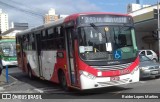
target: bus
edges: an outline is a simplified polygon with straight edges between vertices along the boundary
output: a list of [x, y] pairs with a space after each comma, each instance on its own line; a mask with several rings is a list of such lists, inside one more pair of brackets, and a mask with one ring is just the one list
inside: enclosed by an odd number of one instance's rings
[[2, 70], [4, 68], [2, 67], [13, 65], [17, 65], [17, 61], [16, 50], [16, 43], [15, 36], [0, 36], [0, 66]]
[[81, 90], [100, 88], [137, 82], [139, 81], [139, 67], [138, 69], [139, 62], [139, 58], [137, 52], [137, 47], [136, 43], [134, 26], [132, 17], [128, 15], [124, 14], [120, 14], [96, 12], [89, 12], [87, 13], [79, 13], [70, 15], [65, 18], [59, 20], [51, 23], [32, 28], [16, 34], [17, 58], [18, 62], [18, 66], [22, 71], [28, 73], [29, 78], [33, 78], [35, 76], [41, 79], [48, 80], [55, 83], [59, 83], [63, 89], [74, 88]]

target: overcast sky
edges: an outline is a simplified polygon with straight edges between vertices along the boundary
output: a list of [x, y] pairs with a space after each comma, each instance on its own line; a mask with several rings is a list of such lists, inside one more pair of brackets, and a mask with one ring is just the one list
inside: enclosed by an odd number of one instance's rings
[[[0, 8], [6, 13], [8, 13], [9, 17], [9, 22], [13, 21], [16, 22], [25, 23], [29, 23], [30, 28], [31, 27], [36, 26], [43, 24], [43, 18], [42, 16], [46, 14], [50, 8], [52, 8], [56, 9], [56, 14], [67, 14], [67, 15], [80, 12], [93, 12], [91, 11], [111, 12], [126, 13], [126, 9], [128, 4], [130, 3], [134, 3], [137, 1], [135, 0], [0, 0]], [[141, 3], [146, 4], [150, 4], [150, 5], [158, 3], [157, 2], [157, 0], [141, 0]], [[38, 16], [25, 12], [23, 10], [27, 11], [35, 11]], [[22, 10], [20, 9], [24, 9]]]

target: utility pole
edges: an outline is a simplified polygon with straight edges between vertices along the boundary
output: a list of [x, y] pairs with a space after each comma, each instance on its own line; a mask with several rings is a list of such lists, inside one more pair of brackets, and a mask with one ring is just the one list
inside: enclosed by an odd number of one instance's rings
[[157, 10], [158, 22], [157, 21], [158, 25], [158, 48], [159, 48], [158, 52], [159, 58], [159, 63], [160, 61], [160, 26], [159, 22], [160, 24], [159, 20], [160, 22], [159, 12], [160, 14], [159, 9], [159, 0], [157, 0]]

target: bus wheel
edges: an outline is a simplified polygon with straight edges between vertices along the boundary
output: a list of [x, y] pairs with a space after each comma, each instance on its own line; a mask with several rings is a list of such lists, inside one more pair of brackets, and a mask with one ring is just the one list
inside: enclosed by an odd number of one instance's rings
[[28, 67], [28, 75], [30, 79], [33, 79], [33, 75], [30, 67]]
[[59, 76], [59, 81], [62, 88], [66, 91], [68, 91], [68, 88], [66, 79], [65, 75], [63, 71], [60, 71]]

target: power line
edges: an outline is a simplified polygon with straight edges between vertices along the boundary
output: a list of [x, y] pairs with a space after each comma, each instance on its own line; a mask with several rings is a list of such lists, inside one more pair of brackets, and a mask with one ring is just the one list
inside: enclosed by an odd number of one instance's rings
[[[25, 7], [25, 9], [28, 9], [28, 10], [39, 14], [38, 14], [43, 15], [43, 13], [39, 12], [38, 11], [44, 11], [42, 9], [39, 9], [34, 7], [35, 8], [23, 4], [24, 4], [13, 0], [7, 0], [7, 1], [11, 2], [17, 5], [18, 4], [18, 6]], [[38, 10], [38, 11], [37, 11]]]
[[0, 1], [0, 5], [4, 5], [11, 8], [18, 10], [22, 12], [24, 12], [35, 16], [40, 17], [43, 21], [43, 15], [33, 11], [29, 10], [22, 9], [17, 7], [4, 2]]

